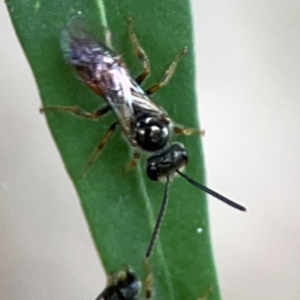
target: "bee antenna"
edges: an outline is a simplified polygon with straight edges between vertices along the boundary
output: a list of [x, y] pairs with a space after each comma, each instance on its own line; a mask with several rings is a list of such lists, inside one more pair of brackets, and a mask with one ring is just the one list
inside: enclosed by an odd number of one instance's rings
[[168, 196], [170, 179], [168, 173], [166, 176], [166, 181], [163, 199], [159, 213], [156, 222], [151, 238], [148, 248], [146, 252], [146, 259], [147, 257], [148, 259], [152, 252], [154, 244], [156, 240], [159, 230], [161, 226], [162, 220], [164, 216], [168, 202]]
[[232, 207], [237, 209], [241, 211], [246, 211], [246, 208], [243, 206], [238, 204], [216, 192], [208, 188], [200, 183], [195, 181], [183, 173], [178, 170], [175, 171], [184, 178], [190, 183], [198, 188], [202, 190], [208, 194], [229, 205]]

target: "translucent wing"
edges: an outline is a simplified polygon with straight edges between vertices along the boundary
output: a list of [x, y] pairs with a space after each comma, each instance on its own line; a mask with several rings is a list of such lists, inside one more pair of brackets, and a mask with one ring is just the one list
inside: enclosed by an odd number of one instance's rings
[[102, 43], [95, 39], [86, 28], [87, 27], [83, 19], [83, 18], [76, 16], [71, 18], [61, 33], [60, 40], [60, 44], [65, 60], [75, 67], [90, 67], [98, 61], [99, 57], [104, 56], [114, 57], [115, 55], [112, 50], [111, 50]]
[[131, 91], [131, 79], [129, 74], [121, 57], [116, 55], [113, 51], [93, 37], [85, 28], [82, 18], [76, 16], [71, 19], [67, 25], [62, 31], [61, 36], [61, 46], [64, 57], [75, 69], [78, 75], [94, 92], [102, 97], [110, 106], [114, 112], [126, 136], [132, 135], [131, 128], [132, 121], [134, 118], [133, 101]]
[[133, 100], [133, 106], [136, 113], [142, 112], [153, 115], [167, 117], [167, 114], [162, 107], [153, 102], [137, 83], [132, 79], [131, 80], [131, 92]]

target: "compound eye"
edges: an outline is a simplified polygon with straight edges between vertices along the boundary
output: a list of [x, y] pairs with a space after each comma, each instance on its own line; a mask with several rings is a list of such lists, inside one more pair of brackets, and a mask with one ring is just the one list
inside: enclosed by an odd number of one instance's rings
[[147, 167], [147, 174], [150, 180], [157, 181], [158, 181], [159, 177], [158, 179], [158, 172], [157, 168], [155, 164], [151, 164], [151, 162]]
[[149, 178], [154, 181], [163, 180], [168, 176], [172, 176], [176, 171], [180, 170], [185, 167], [188, 162], [188, 158], [187, 153], [183, 144], [178, 143], [174, 143], [168, 148], [159, 154], [151, 156], [147, 160], [147, 174]]
[[146, 151], [155, 151], [164, 148], [167, 144], [169, 140], [170, 135], [168, 125], [164, 123], [156, 118], [150, 117], [141, 117], [136, 124], [136, 139], [140, 147]]

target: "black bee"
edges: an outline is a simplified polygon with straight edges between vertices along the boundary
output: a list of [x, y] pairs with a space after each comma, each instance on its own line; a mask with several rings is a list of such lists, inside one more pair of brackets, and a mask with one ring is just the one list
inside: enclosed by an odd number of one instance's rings
[[[153, 298], [152, 275], [150, 271], [149, 261], [145, 260], [144, 265], [146, 272], [146, 276], [144, 284], [144, 296], [141, 296], [142, 285], [133, 271], [127, 267], [126, 269], [115, 273], [108, 277], [107, 287], [104, 289], [96, 299], [97, 300], [149, 300]], [[206, 300], [213, 290], [213, 286], [210, 286], [202, 297], [196, 300]]]
[[121, 56], [116, 54], [112, 49], [107, 46], [111, 44], [108, 33], [106, 37], [106, 43], [101, 43], [85, 30], [78, 21], [78, 17], [74, 17], [61, 32], [61, 43], [63, 52], [66, 59], [73, 67], [80, 78], [86, 83], [89, 88], [104, 99], [107, 105], [92, 113], [85, 111], [78, 107], [69, 107], [57, 106], [44, 108], [40, 111], [57, 111], [68, 112], [78, 116], [94, 120], [99, 118], [111, 110], [117, 119], [110, 127], [87, 163], [83, 173], [84, 176], [88, 169], [96, 160], [118, 125], [120, 126], [125, 137], [134, 150], [134, 157], [127, 166], [127, 170], [135, 167], [142, 153], [148, 154], [146, 169], [149, 179], [156, 181], [162, 181], [166, 183], [163, 201], [156, 224], [146, 256], [147, 258], [151, 253], [155, 239], [159, 230], [167, 203], [170, 178], [177, 174], [198, 188], [233, 207], [240, 210], [245, 211], [244, 207], [230, 200], [195, 181], [182, 172], [188, 161], [188, 155], [183, 144], [171, 141], [172, 133], [187, 135], [204, 133], [202, 131], [192, 128], [184, 128], [176, 125], [165, 110], [149, 97], [168, 83], [172, 76], [180, 59], [188, 52], [184, 47], [166, 71], [160, 82], [144, 91], [140, 85], [150, 73], [150, 62], [145, 52], [140, 45], [133, 29], [131, 18], [128, 22], [130, 40], [136, 55], [142, 62], [144, 70], [136, 79], [132, 78]]
[[[95, 300], [141, 300], [140, 292], [141, 288], [141, 284], [136, 275], [133, 271], [128, 268], [113, 274], [109, 276], [107, 286]], [[143, 299], [147, 300], [151, 299], [152, 294], [151, 287], [152, 281], [152, 277], [150, 273], [147, 276], [145, 284], [145, 298]]]
[[131, 271], [127, 269], [128, 270], [117, 272], [119, 273], [114, 274], [109, 278], [107, 287], [104, 290], [97, 298], [96, 300], [136, 300], [139, 293], [140, 288], [140, 284], [135, 274]]

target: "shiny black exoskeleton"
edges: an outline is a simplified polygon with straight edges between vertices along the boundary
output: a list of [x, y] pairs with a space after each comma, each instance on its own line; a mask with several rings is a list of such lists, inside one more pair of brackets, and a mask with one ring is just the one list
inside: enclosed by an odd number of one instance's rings
[[112, 281], [105, 289], [95, 300], [137, 300], [138, 295], [140, 290], [140, 283], [138, 279], [133, 271], [127, 269], [126, 271], [121, 271], [113, 275], [111, 279]]
[[170, 138], [170, 134], [169, 125], [165, 120], [161, 120], [153, 116], [149, 115], [143, 115], [136, 119], [135, 127], [136, 139], [139, 147], [148, 152], [153, 152], [165, 148], [168, 143]]
[[172, 175], [178, 170], [184, 168], [188, 161], [188, 157], [187, 153], [183, 144], [177, 143], [173, 143], [168, 149], [160, 154], [152, 156], [147, 159], [147, 174], [150, 179], [154, 181], [164, 180], [167, 175]]

